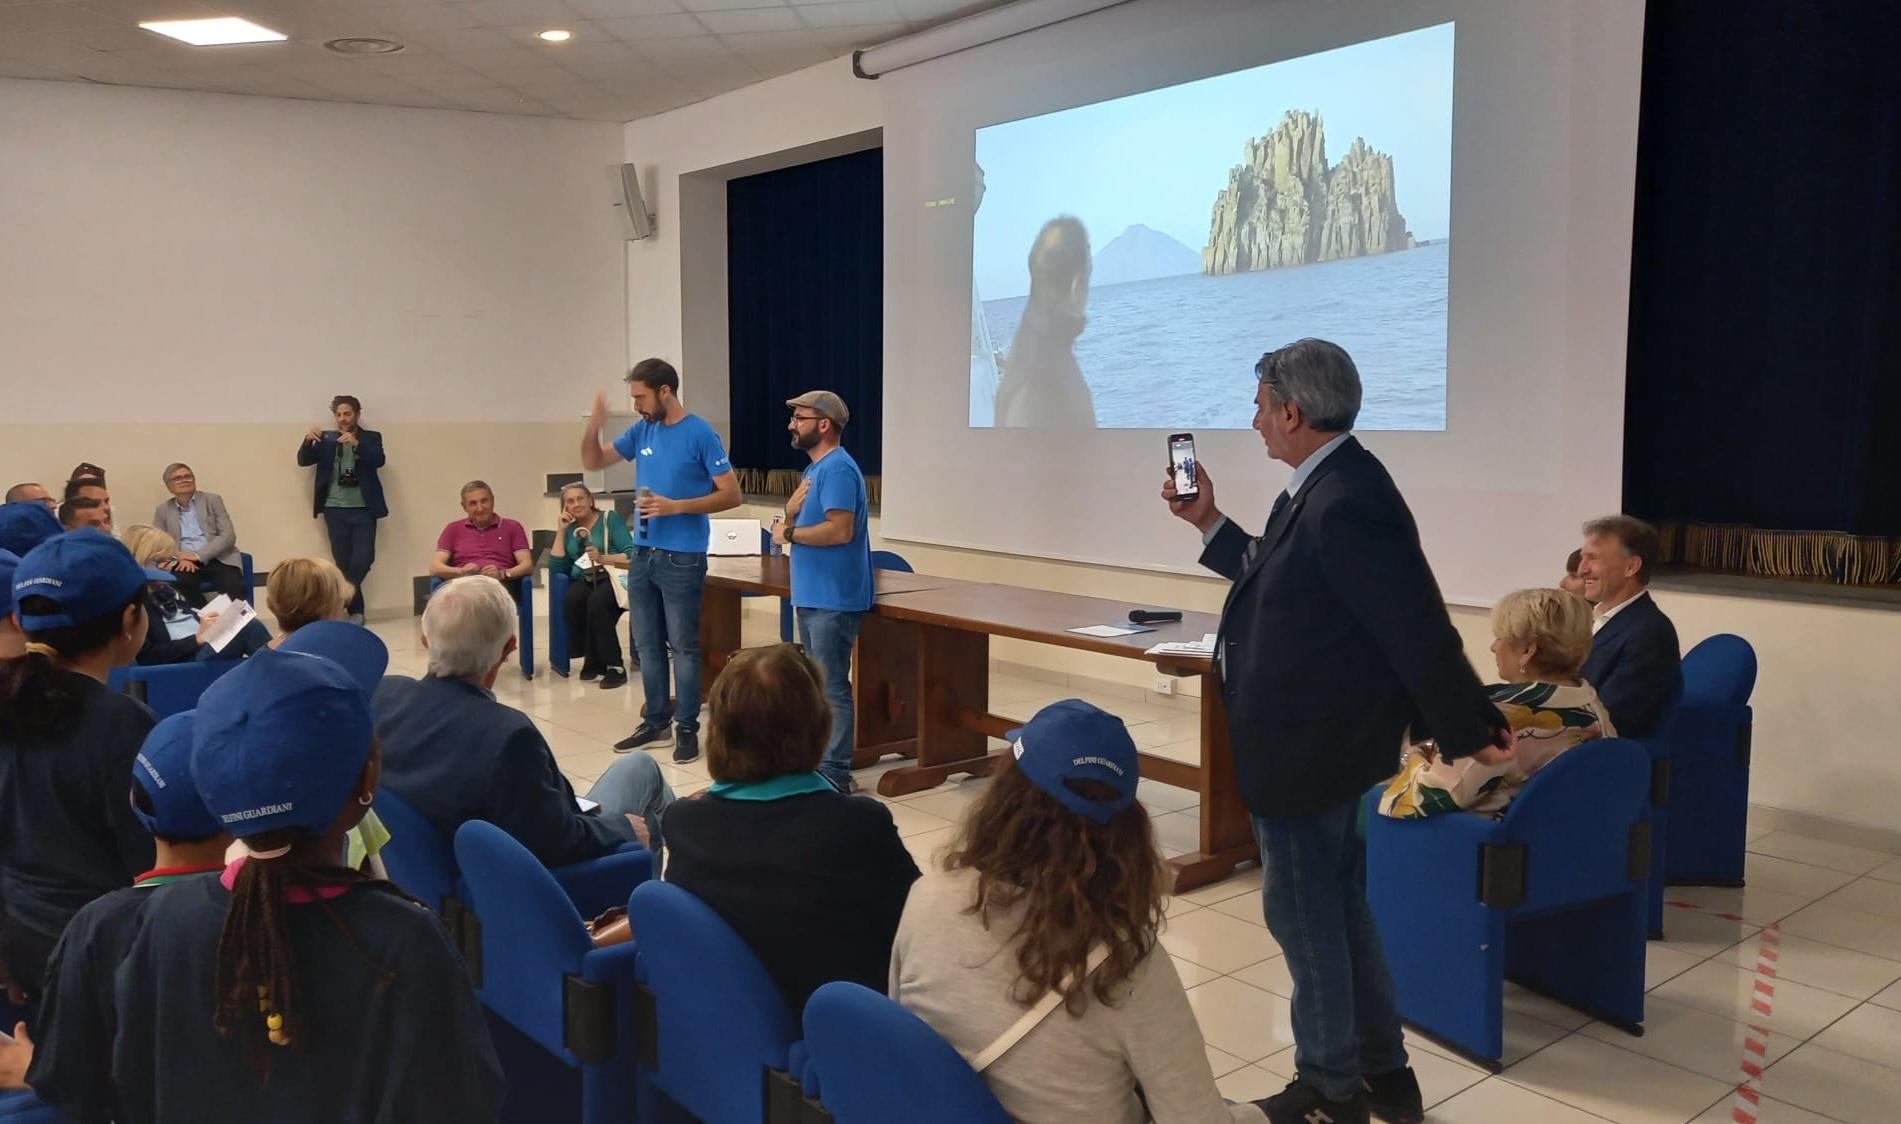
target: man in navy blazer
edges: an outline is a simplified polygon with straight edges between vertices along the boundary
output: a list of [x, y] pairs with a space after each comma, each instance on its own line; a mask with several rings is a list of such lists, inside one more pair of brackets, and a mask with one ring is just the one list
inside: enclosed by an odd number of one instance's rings
[[618, 759], [590, 790], [589, 798], [600, 806], [596, 815], [583, 812], [542, 733], [527, 715], [495, 699], [491, 688], [515, 647], [516, 605], [500, 581], [475, 574], [444, 583], [429, 600], [421, 625], [429, 672], [421, 678], [387, 675], [374, 695], [375, 720], [381, 749], [381, 785], [412, 806], [448, 839], [469, 819], [485, 819], [510, 834], [546, 866], [561, 866], [600, 856], [637, 839], [654, 851], [656, 877], [661, 863], [661, 817], [675, 797], [651, 754], [635, 753]]
[[354, 396], [338, 395], [330, 404], [337, 429], [310, 428], [300, 445], [296, 462], [301, 466], [316, 466], [313, 511], [325, 520], [334, 560], [355, 590], [346, 608], [352, 621], [362, 624], [364, 608], [364, 583], [375, 557], [376, 522], [389, 515], [379, 474], [386, 461], [381, 433], [360, 428], [361, 405]]
[[1585, 523], [1578, 573], [1584, 584], [1584, 594], [1595, 606], [1593, 646], [1580, 674], [1595, 690], [1620, 736], [1648, 738], [1658, 733], [1664, 715], [1682, 692], [1681, 653], [1675, 627], [1649, 594], [1648, 586], [1659, 549], [1659, 535], [1649, 524], [1629, 516], [1615, 514]]
[[1203, 532], [1202, 564], [1233, 581], [1222, 615], [1215, 652], [1240, 792], [1251, 813], [1262, 856], [1265, 920], [1285, 954], [1295, 984], [1292, 1017], [1299, 1073], [1285, 1091], [1261, 1103], [1273, 1124], [1365, 1122], [1370, 1111], [1391, 1122], [1422, 1119], [1421, 1095], [1403, 1045], [1393, 986], [1365, 894], [1365, 843], [1358, 810], [1365, 790], [1395, 773], [1405, 740], [1435, 739], [1442, 756], [1496, 761], [1513, 752], [1510, 730], [1484, 695], [1425, 558], [1411, 514], [1383, 465], [1349, 433], [1361, 403], [1361, 384], [1351, 356], [1330, 341], [1303, 339], [1264, 356], [1258, 364], [1255, 424], [1271, 457], [1295, 468], [1258, 538], [1218, 510], [1204, 459], [1196, 498], [1179, 501], [1171, 475], [1162, 490], [1174, 513]]

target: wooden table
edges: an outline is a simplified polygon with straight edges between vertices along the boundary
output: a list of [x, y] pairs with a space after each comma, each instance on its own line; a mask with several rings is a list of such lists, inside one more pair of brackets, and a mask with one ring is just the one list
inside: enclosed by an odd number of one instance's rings
[[[957, 774], [988, 775], [1002, 760], [987, 744], [1028, 718], [993, 715], [988, 704], [990, 636], [998, 636], [1138, 660], [1155, 665], [1162, 674], [1200, 679], [1200, 765], [1193, 765], [1142, 752], [1144, 777], [1198, 792], [1200, 799], [1200, 849], [1172, 860], [1178, 892], [1223, 879], [1239, 864], [1258, 859], [1248, 816], [1237, 795], [1224, 709], [1210, 660], [1149, 657], [1145, 649], [1162, 642], [1196, 640], [1217, 629], [1217, 616], [1185, 612], [1183, 621], [1129, 637], [1099, 638], [1067, 632], [1068, 628], [1125, 621], [1136, 604], [1076, 595], [878, 570], [876, 600], [863, 622], [854, 659], [856, 716], [853, 765], [860, 768], [895, 753], [917, 761], [881, 774], [877, 789], [886, 797], [926, 790]], [[741, 594], [788, 595], [790, 571], [785, 558], [710, 558], [702, 616], [702, 650], [707, 686], [740, 645]]]

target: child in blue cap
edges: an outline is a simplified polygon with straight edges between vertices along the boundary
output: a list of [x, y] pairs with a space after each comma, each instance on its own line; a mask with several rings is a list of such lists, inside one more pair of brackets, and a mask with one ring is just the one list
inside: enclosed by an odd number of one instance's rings
[[94, 900], [73, 916], [48, 962], [38, 1015], [37, 1043], [19, 1034], [32, 1054], [26, 1080], [43, 1101], [62, 1107], [68, 1120], [107, 1121], [117, 1114], [111, 1098], [111, 1051], [116, 1025], [114, 975], [142, 921], [142, 909], [157, 888], [190, 877], [204, 877], [224, 869], [223, 855], [232, 838], [205, 807], [194, 786], [190, 770], [194, 713], [186, 712], [163, 719], [147, 737], [132, 772], [133, 813], [151, 830], [156, 846], [155, 866], [135, 878], [132, 885]]
[[1033, 1124], [1086, 1120], [1096, 1124], [1214, 1124], [1267, 1120], [1258, 1104], [1227, 1104], [1217, 1091], [1199, 1027], [1174, 964], [1158, 940], [1169, 883], [1148, 814], [1137, 801], [1139, 754], [1122, 720], [1084, 701], [1069, 698], [1043, 707], [1024, 728], [1011, 731], [1012, 750], [968, 815], [938, 869], [913, 884], [890, 959], [890, 995], [933, 1027], [979, 1070], [1011, 1118]]
[[500, 1068], [465, 971], [436, 918], [398, 890], [344, 866], [344, 838], [370, 806], [379, 780], [370, 707], [357, 675], [340, 663], [367, 649], [340, 645], [328, 655], [280, 649], [259, 651], [206, 690], [195, 713], [192, 776], [206, 808], [236, 839], [242, 854], [215, 878], [183, 880], [155, 891], [118, 975], [118, 1026], [112, 1076], [121, 1124], [196, 1124], [203, 1121], [495, 1121], [504, 1092]]
[[12, 578], [13, 611], [24, 636], [24, 655], [0, 662], [0, 898], [6, 905], [0, 947], [12, 983], [26, 992], [29, 1025], [46, 959], [72, 916], [93, 899], [125, 886], [154, 863], [152, 836], [133, 814], [129, 800], [133, 761], [154, 721], [149, 709], [106, 687], [111, 668], [132, 662], [145, 637], [144, 586], [149, 577], [120, 543], [94, 529], [51, 537], [22, 556]]

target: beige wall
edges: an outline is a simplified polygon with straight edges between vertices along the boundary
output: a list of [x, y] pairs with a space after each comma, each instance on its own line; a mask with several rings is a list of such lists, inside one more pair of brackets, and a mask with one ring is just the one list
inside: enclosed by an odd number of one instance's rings
[[[329, 557], [323, 522], [312, 517], [313, 469], [297, 467], [294, 457], [306, 425], [227, 423], [103, 424], [8, 425], [0, 454], [0, 487], [35, 479], [56, 492], [69, 468], [84, 459], [107, 469], [117, 528], [147, 522], [167, 494], [159, 478], [166, 464], [183, 460], [194, 468], [202, 488], [225, 498], [237, 528], [240, 549], [250, 552], [261, 571], [285, 557], [307, 554]], [[496, 492], [498, 510], [529, 527], [552, 527], [559, 507], [542, 495], [544, 474], [571, 469], [577, 458], [580, 422], [569, 423], [471, 424], [390, 423], [378, 426], [385, 439], [389, 463], [382, 474], [392, 515], [380, 525], [377, 562], [366, 585], [367, 609], [372, 614], [407, 614], [411, 608], [410, 577], [424, 573], [440, 529], [459, 513], [459, 487], [473, 477], [486, 480]]]

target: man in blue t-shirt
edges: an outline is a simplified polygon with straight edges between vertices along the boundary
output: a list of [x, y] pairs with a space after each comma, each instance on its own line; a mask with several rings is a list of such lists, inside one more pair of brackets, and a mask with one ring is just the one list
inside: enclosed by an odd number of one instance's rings
[[842, 792], [855, 791], [851, 770], [854, 730], [853, 688], [850, 678], [853, 652], [863, 615], [872, 607], [874, 592], [869, 543], [867, 490], [864, 477], [855, 460], [839, 444], [850, 413], [839, 395], [820, 389], [787, 401], [792, 413], [788, 426], [794, 447], [806, 452], [810, 459], [801, 483], [787, 502], [786, 517], [774, 533], [778, 541], [790, 547], [791, 595], [802, 645], [824, 670], [826, 694], [834, 722], [820, 771]]
[[[739, 506], [743, 497], [720, 437], [705, 420], [688, 412], [679, 398], [680, 377], [672, 364], [651, 357], [634, 366], [625, 380], [641, 419], [609, 444], [601, 443], [606, 411], [605, 395], [597, 394], [582, 440], [581, 460], [592, 471], [625, 460], [635, 463], [640, 492], [627, 587], [632, 632], [646, 694], [641, 723], [631, 735], [615, 744], [617, 752], [672, 743], [675, 763], [690, 762], [698, 757], [701, 662], [699, 620], [711, 529], [709, 515]], [[669, 640], [673, 660], [672, 693], [678, 700], [677, 712], [670, 701]]]

